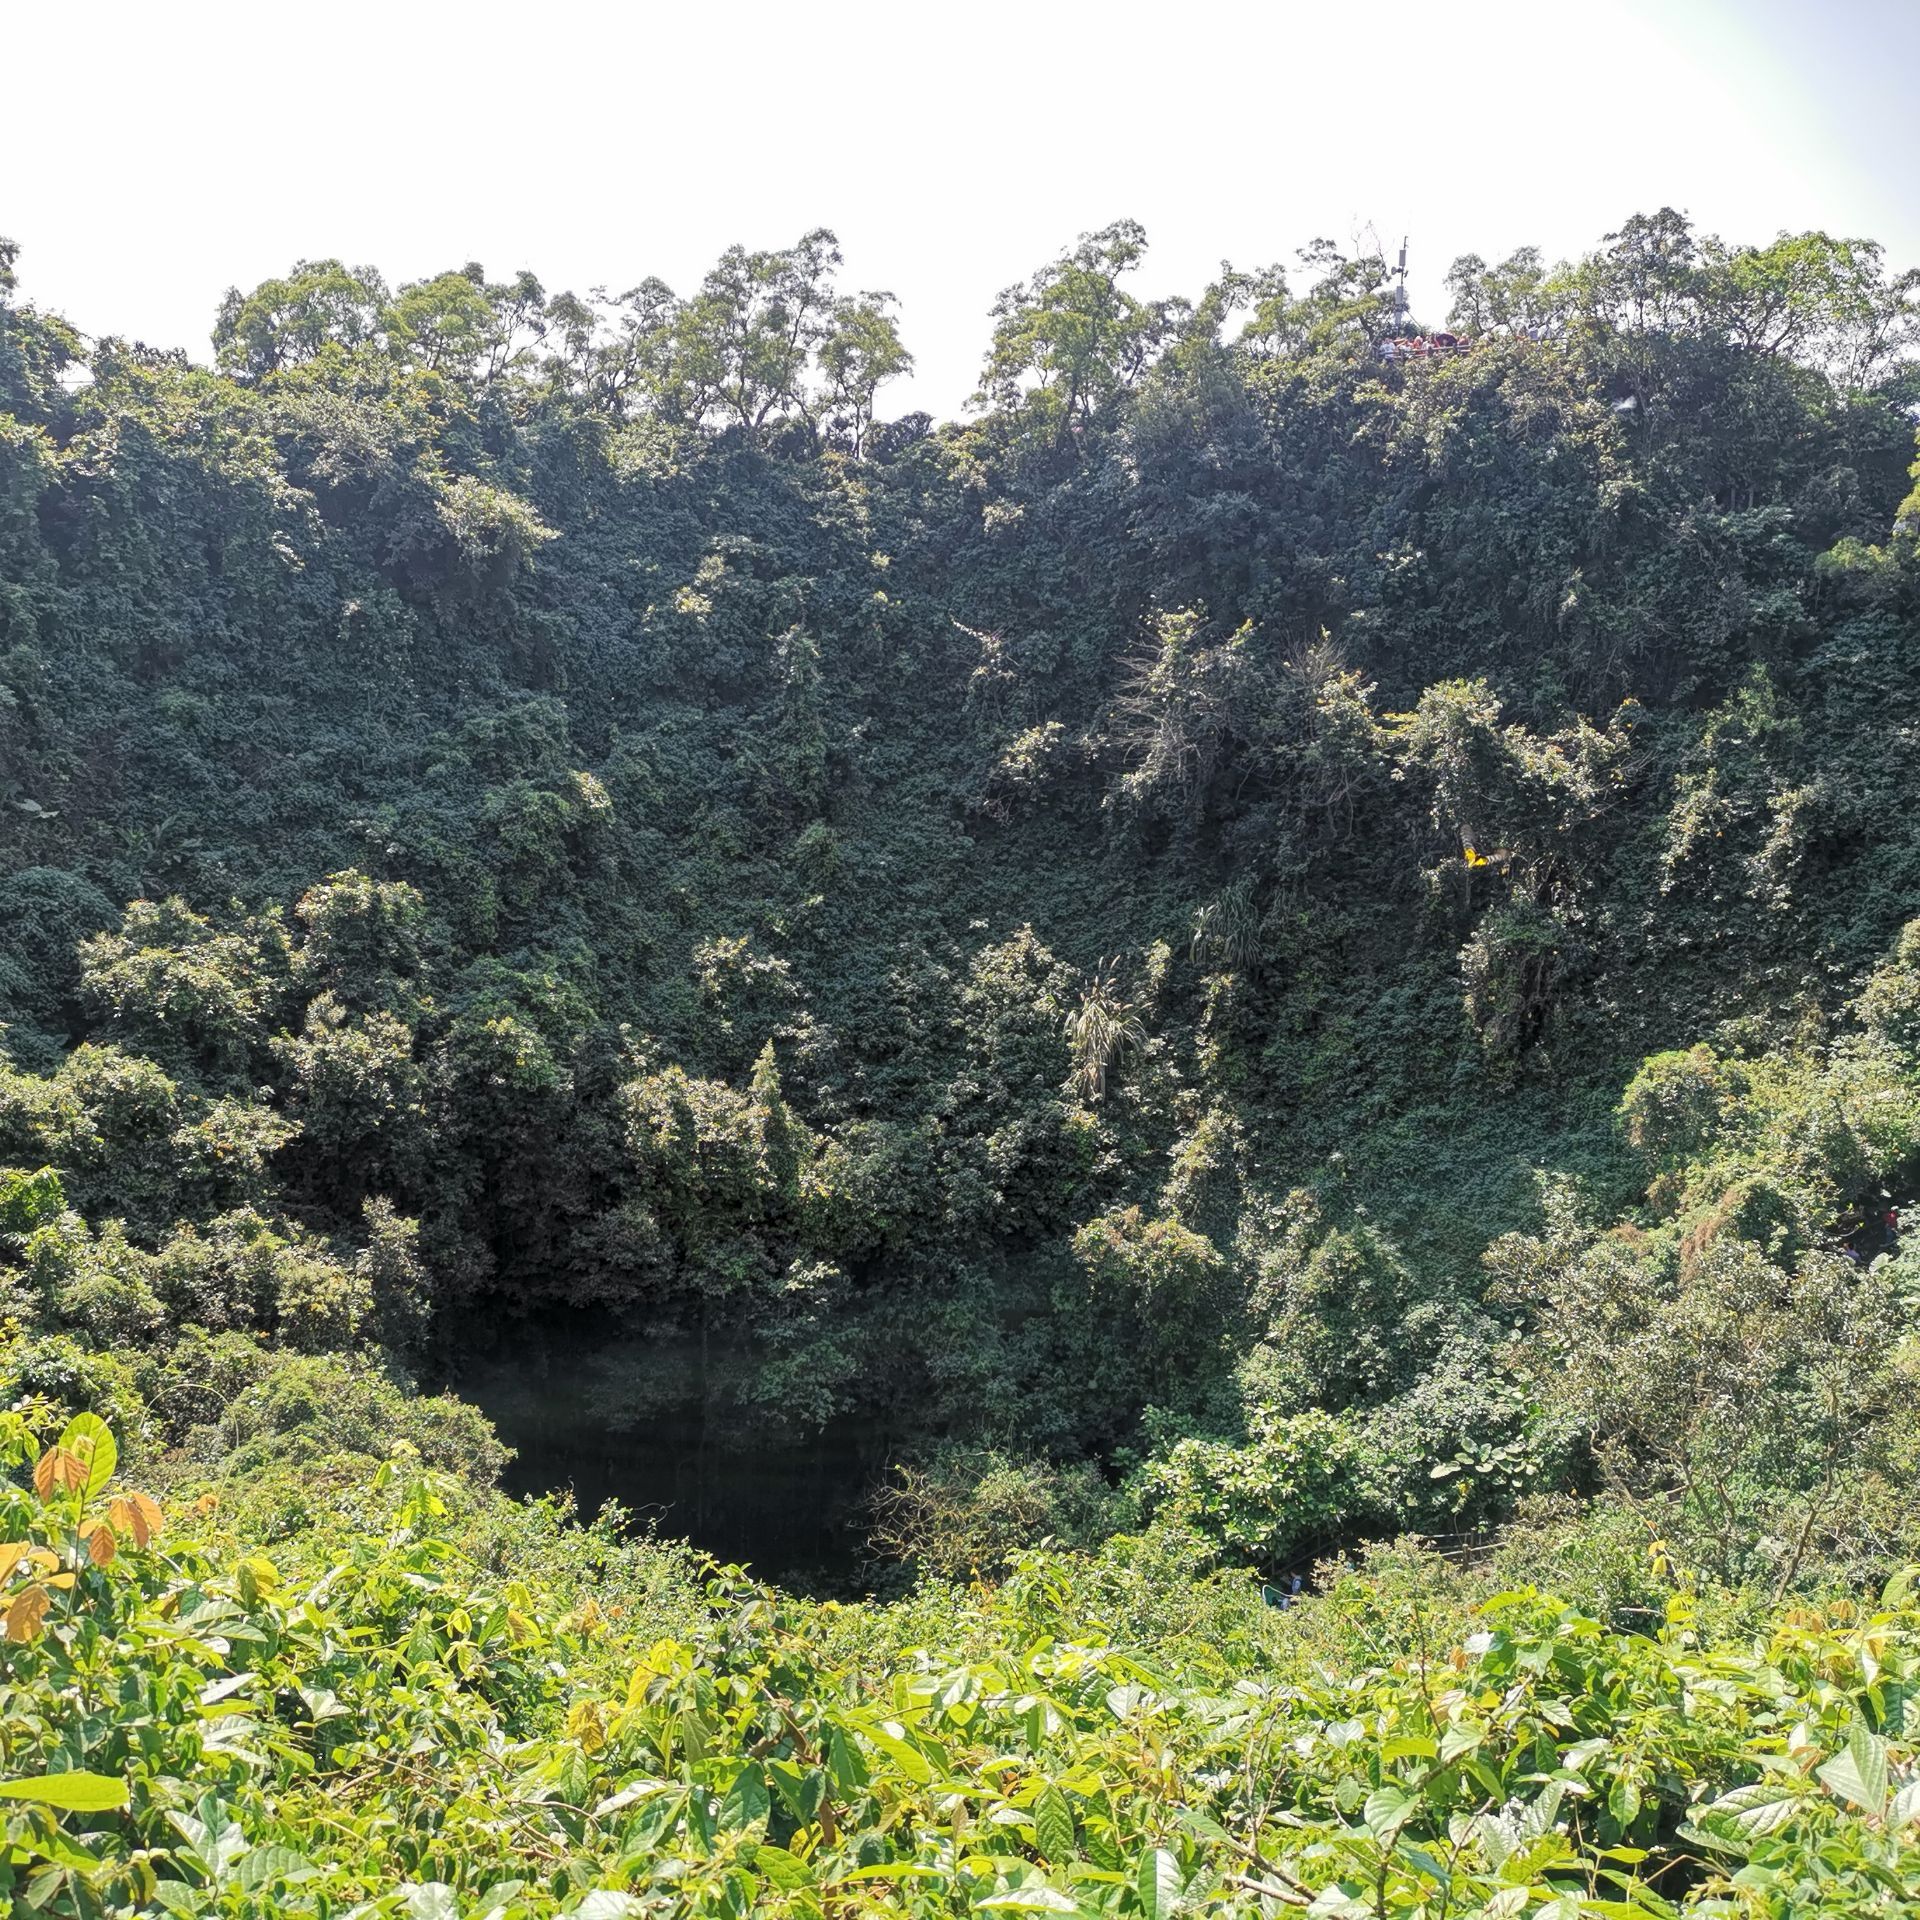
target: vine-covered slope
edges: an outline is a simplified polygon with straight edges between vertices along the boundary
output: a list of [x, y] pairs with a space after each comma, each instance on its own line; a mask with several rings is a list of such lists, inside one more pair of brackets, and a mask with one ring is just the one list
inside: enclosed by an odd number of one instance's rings
[[[403, 288], [329, 260], [226, 300], [210, 367], [74, 330], [0, 276], [0, 1396], [13, 1404], [0, 1774], [118, 1781], [90, 1812], [20, 1787], [8, 1873], [29, 1910], [401, 1912], [1014, 1910], [1576, 1913], [1900, 1910], [1912, 1620], [1899, 1567], [1920, 1553], [1919, 1277], [1901, 1228], [1920, 1187], [1920, 495], [1913, 492], [1920, 279], [1821, 233], [1737, 248], [1655, 213], [1571, 264], [1458, 262], [1447, 333], [1416, 327], [1380, 261], [1310, 247], [1296, 271], [1229, 272], [1194, 300], [1146, 298], [1137, 228], [1092, 234], [1001, 299], [967, 420], [884, 417], [906, 354], [889, 301], [837, 292], [832, 236], [725, 258], [699, 289], [586, 300], [468, 268]], [[750, 1457], [800, 1460], [888, 1606], [799, 1602], [498, 1495], [500, 1438], [446, 1383], [510, 1373], [587, 1436], [673, 1436], [703, 1486]], [[31, 1472], [71, 1419], [106, 1421], [171, 1534], [67, 1464]]]

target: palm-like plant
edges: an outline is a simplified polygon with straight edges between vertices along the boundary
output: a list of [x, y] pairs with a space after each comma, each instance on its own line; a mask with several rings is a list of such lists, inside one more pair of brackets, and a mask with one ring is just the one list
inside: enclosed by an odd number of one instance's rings
[[1134, 1005], [1119, 989], [1117, 959], [1108, 959], [1090, 983], [1077, 1008], [1067, 1018], [1067, 1035], [1075, 1062], [1070, 1083], [1080, 1098], [1094, 1104], [1105, 1098], [1109, 1075], [1144, 1049], [1148, 1035]]

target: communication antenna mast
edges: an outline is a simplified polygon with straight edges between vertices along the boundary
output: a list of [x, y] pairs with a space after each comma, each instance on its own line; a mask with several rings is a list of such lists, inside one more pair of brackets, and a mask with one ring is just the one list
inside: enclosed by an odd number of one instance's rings
[[1403, 236], [1394, 277], [1393, 308], [1397, 325], [1404, 327], [1408, 315], [1407, 278], [1407, 237]]

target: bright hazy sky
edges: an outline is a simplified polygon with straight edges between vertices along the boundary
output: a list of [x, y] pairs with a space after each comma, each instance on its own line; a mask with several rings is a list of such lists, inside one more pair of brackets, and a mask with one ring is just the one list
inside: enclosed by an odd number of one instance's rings
[[1316, 235], [1410, 237], [1415, 311], [1440, 317], [1440, 277], [1455, 254], [1537, 244], [1554, 256], [1585, 250], [1630, 213], [1673, 203], [1733, 241], [1815, 226], [1883, 240], [1895, 265], [1920, 263], [1920, 0], [1265, 0], [1195, 0], [1149, 8], [1119, 0], [740, 0], [708, 6], [570, 1], [290, 5], [281, 0], [98, 0], [78, 9], [0, 0], [0, 229], [22, 243], [23, 292], [82, 326], [205, 355], [220, 294], [328, 254], [380, 267], [394, 284], [476, 258], [498, 277], [528, 265], [549, 288], [625, 287], [652, 272], [687, 292], [726, 244], [783, 245], [814, 224], [834, 227], [847, 255], [842, 285], [897, 292], [919, 374], [883, 396], [883, 411], [955, 411], [974, 386], [993, 297], [1083, 231], [1132, 215], [1153, 242], [1139, 291], [1197, 293], [1224, 257], [1248, 267], [1286, 258]]

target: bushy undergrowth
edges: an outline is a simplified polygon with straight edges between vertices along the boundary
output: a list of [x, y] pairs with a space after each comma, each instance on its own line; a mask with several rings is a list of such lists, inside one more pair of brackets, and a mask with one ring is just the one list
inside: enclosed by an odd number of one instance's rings
[[44, 1449], [8, 1414], [0, 1662], [1, 1887], [19, 1914], [522, 1916], [1037, 1913], [1592, 1916], [1909, 1914], [1920, 1855], [1914, 1705], [1920, 1697], [1920, 1615], [1903, 1576], [1879, 1600], [1740, 1621], [1668, 1579], [1643, 1632], [1624, 1632], [1530, 1588], [1480, 1596], [1421, 1556], [1384, 1558], [1283, 1614], [1246, 1577], [1206, 1573], [1177, 1534], [1115, 1540], [1097, 1558], [1027, 1552], [993, 1584], [932, 1585], [890, 1609], [806, 1603], [643, 1547], [604, 1547], [592, 1564], [552, 1531], [490, 1565], [458, 1512], [474, 1498], [403, 1447], [271, 1553], [207, 1498], [174, 1515], [115, 1481], [111, 1430], [83, 1415]]

